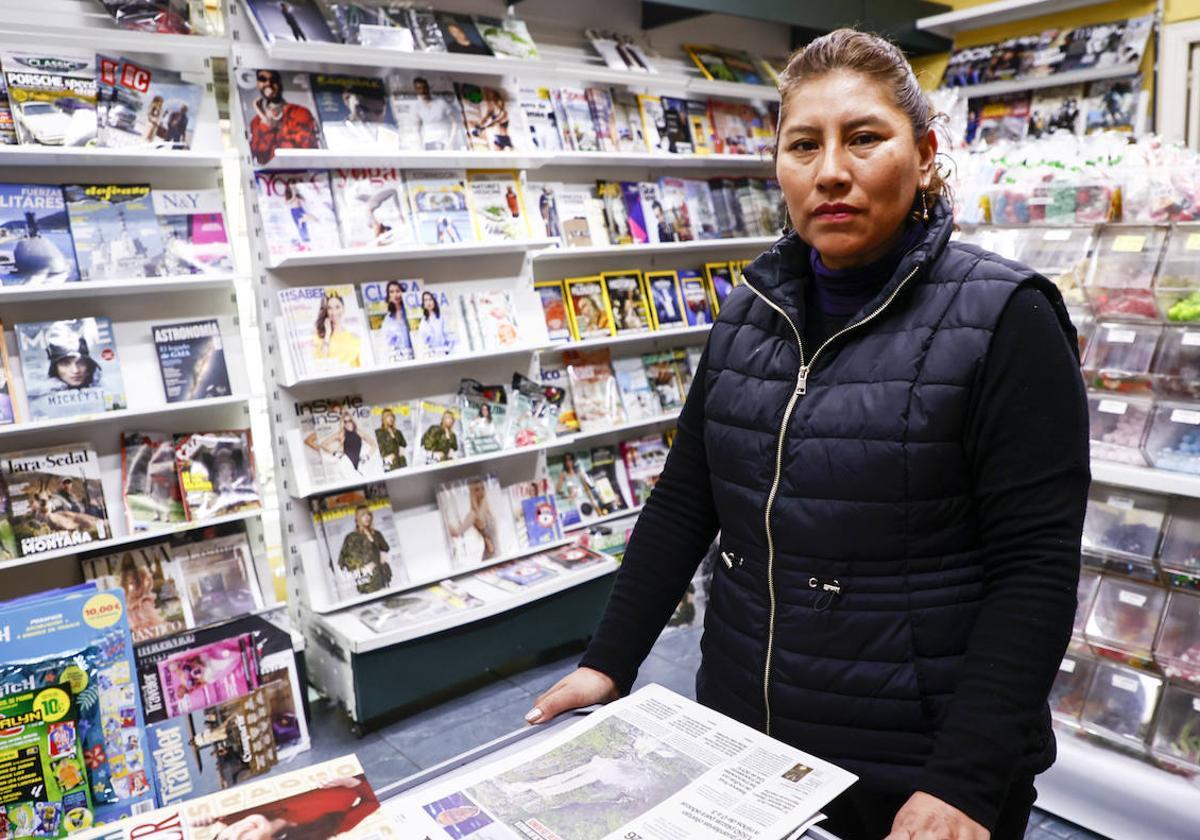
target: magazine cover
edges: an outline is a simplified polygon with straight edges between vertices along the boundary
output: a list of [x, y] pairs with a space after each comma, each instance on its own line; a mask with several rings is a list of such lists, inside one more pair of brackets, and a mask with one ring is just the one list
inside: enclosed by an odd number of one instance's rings
[[553, 182], [530, 182], [526, 181], [526, 206], [533, 209], [530, 221], [531, 233], [534, 238], [562, 238], [563, 230], [558, 203], [558, 194], [562, 189], [562, 184]]
[[1078, 84], [1039, 89], [1033, 92], [1027, 135], [1032, 138], [1038, 138], [1060, 130], [1075, 134], [1080, 133], [1080, 123], [1081, 107], [1085, 101], [1084, 85]]
[[415, 243], [416, 238], [403, 177], [398, 169], [365, 168], [361, 169], [335, 169], [330, 172], [332, 191], [339, 226], [341, 247], [346, 248], [396, 246]]
[[565, 184], [558, 184], [554, 201], [564, 246], [569, 247], [582, 247], [601, 244], [598, 238], [594, 238], [590, 217], [591, 189], [585, 185]]
[[13, 117], [13, 110], [9, 99], [7, 86], [3, 72], [0, 72], [0, 145], [17, 145], [19, 141]]
[[687, 326], [678, 277], [675, 271], [650, 271], [645, 273], [645, 282], [655, 328], [660, 330], [675, 329]]
[[467, 172], [468, 204], [476, 240], [483, 242], [519, 241], [529, 238], [530, 232], [520, 184], [520, 173], [515, 170], [498, 170], [494, 171], [475, 170]]
[[332, 2], [327, 4], [336, 34], [343, 43], [413, 53], [416, 48], [415, 38], [408, 25], [404, 7], [398, 3], [379, 6], [345, 2]]
[[125, 409], [127, 405], [115, 340], [110, 320], [102, 316], [62, 321], [16, 324], [15, 329], [30, 417], [34, 420], [55, 419]]
[[121, 456], [123, 497], [128, 533], [146, 532], [173, 526], [187, 520], [176, 468], [173, 437], [169, 434], [121, 432]]
[[443, 484], [437, 490], [437, 501], [452, 552], [452, 567], [455, 571], [468, 569], [515, 553], [519, 548], [511, 510], [497, 478], [491, 474], [481, 477]]
[[519, 19], [509, 16], [501, 18], [481, 16], [477, 16], [473, 18], [482, 40], [496, 56], [502, 58], [539, 59], [537, 48], [529, 33], [527, 25]]
[[536, 281], [534, 286], [541, 303], [549, 340], [553, 342], [572, 340], [572, 335], [565, 296], [563, 281]]
[[[660, 224], [660, 241], [688, 241], [697, 239], [695, 221], [692, 216], [694, 202], [688, 202], [688, 190], [686, 181], [678, 178], [661, 178], [658, 185], [662, 199], [663, 215]], [[673, 240], [661, 239], [663, 226], [669, 227]], [[715, 229], [715, 209], [713, 223]]]
[[396, 402], [379, 405], [375, 405], [370, 408], [370, 424], [385, 472], [390, 472], [403, 469], [409, 466], [409, 453], [411, 442], [415, 440], [416, 416], [411, 402]]
[[543, 552], [538, 557], [554, 564], [566, 571], [573, 571], [595, 565], [609, 559], [606, 555], [591, 550], [581, 545], [574, 544]]
[[278, 295], [289, 347], [296, 362], [296, 373], [298, 377], [369, 367], [372, 362], [366, 317], [360, 308], [355, 288], [350, 284], [287, 288], [279, 291]]
[[640, 186], [638, 182], [625, 182], [619, 184], [624, 214], [632, 242], [636, 244], [643, 244], [649, 242], [649, 237], [646, 226], [646, 220], [643, 210]]
[[706, 79], [730, 82], [738, 82], [737, 77], [731, 69], [726, 66], [724, 56], [718, 47], [684, 44], [683, 48]]
[[718, 238], [742, 237], [746, 235], [744, 221], [741, 217], [741, 212], [736, 195], [736, 185], [734, 179], [728, 178], [709, 179], [710, 188], [716, 219]]
[[95, 55], [76, 55], [64, 53], [52, 55], [5, 51], [0, 51], [0, 61], [5, 77], [14, 124], [21, 145], [81, 147], [95, 140], [97, 131], [96, 116], [96, 76]]
[[278, 149], [321, 149], [321, 135], [316, 115], [316, 106], [311, 92], [307, 73], [260, 68], [238, 71], [237, 78], [245, 128], [248, 134], [250, 152], [256, 164], [270, 163]]
[[405, 7], [404, 11], [406, 20], [413, 34], [416, 50], [424, 52], [447, 52], [445, 40], [438, 22], [431, 7], [423, 5]]
[[502, 448], [507, 432], [507, 393], [503, 385], [484, 385], [473, 379], [462, 379], [457, 396], [462, 421], [465, 453], [468, 457], [498, 451]]
[[584, 90], [591, 112], [592, 120], [600, 150], [610, 152], [620, 151], [615, 113], [612, 97], [609, 91], [598, 87], [590, 87]]
[[709, 296], [704, 280], [697, 272], [690, 270], [679, 271], [679, 280], [684, 303], [687, 326], [699, 326], [712, 324], [714, 319]]
[[704, 155], [712, 154], [714, 150], [713, 139], [715, 132], [710, 119], [706, 102], [693, 100], [687, 100], [686, 105], [686, 111], [690, 133], [693, 143], [693, 153]]
[[474, 241], [473, 227], [467, 199], [466, 174], [464, 170], [430, 170], [409, 172], [407, 185], [418, 237], [422, 244], [433, 245]]
[[674, 226], [667, 214], [662, 192], [658, 184], [654, 182], [639, 182], [638, 187], [641, 206], [641, 214], [645, 224], [645, 232], [649, 243], [662, 243], [676, 241], [677, 237]]
[[100, 466], [95, 450], [84, 443], [6, 454], [0, 460], [0, 469], [6, 485], [9, 502], [9, 517], [20, 556], [25, 557], [105, 540], [112, 536], [101, 480]]
[[221, 536], [208, 536], [202, 541], [182, 542], [171, 547], [187, 626], [200, 627], [262, 610], [264, 605], [255, 570], [253, 555], [245, 530]]
[[387, 81], [391, 97], [391, 105], [399, 136], [399, 149], [409, 151], [437, 151], [464, 150], [468, 149], [463, 114], [453, 82], [443, 74], [419, 72], [395, 72], [388, 76]]
[[434, 11], [433, 15], [442, 34], [446, 52], [490, 56], [492, 51], [485, 42], [470, 15]]
[[[756, 150], [752, 148], [750, 123], [753, 119], [752, 109], [746, 103], [736, 103], [711, 100], [708, 105], [710, 119], [713, 126], [713, 144], [715, 153], [728, 154], [753, 154]], [[747, 111], [751, 112], [748, 119]]]
[[382, 459], [376, 445], [370, 422], [371, 410], [359, 395], [348, 395], [341, 398], [328, 398], [296, 403], [295, 407], [309, 480], [316, 485], [338, 482], [361, 480], [380, 476], [383, 471]]
[[603, 202], [605, 223], [608, 241], [612, 244], [625, 245], [634, 243], [624, 202], [622, 187], [620, 182], [602, 181], [597, 181], [596, 188], [597, 196]]
[[664, 441], [661, 435], [649, 435], [621, 443], [620, 448], [629, 482], [631, 504], [636, 507], [645, 504], [653, 488], [657, 483], [664, 467], [669, 448]]
[[451, 355], [468, 350], [468, 346], [462, 323], [458, 303], [444, 291], [435, 287], [427, 287], [423, 290], [414, 290], [407, 292], [405, 298], [415, 359], [423, 359]]
[[386, 597], [354, 609], [355, 614], [367, 628], [377, 633], [382, 633], [417, 624], [444, 614], [476, 608], [485, 605], [483, 600], [467, 591], [453, 581], [447, 580], [429, 587]]
[[716, 213], [709, 184], [705, 181], [696, 179], [681, 179], [684, 189], [685, 205], [693, 237], [697, 239], [718, 239], [718, 229]]
[[0, 184], [0, 282], [5, 286], [23, 285], [40, 286], [74, 282], [80, 279], [62, 188], [56, 185]]
[[668, 151], [677, 154], [691, 154], [695, 152], [688, 116], [688, 109], [686, 100], [669, 97], [661, 97], [661, 103], [665, 128], [665, 136]]
[[637, 98], [643, 135], [647, 149], [651, 151], [666, 152], [671, 152], [671, 141], [667, 133], [667, 120], [662, 98], [656, 95], [638, 94]]
[[1140, 76], [1126, 79], [1094, 81], [1088, 84], [1085, 102], [1085, 133], [1089, 134], [1101, 131], [1115, 131], [1140, 134], [1143, 122], [1143, 101], [1146, 95], [1142, 92]]
[[593, 48], [604, 60], [607, 66], [614, 69], [627, 70], [643, 73], [654, 73], [659, 72], [652, 65], [646, 53], [629, 35], [594, 29], [588, 29], [583, 33]]
[[248, 5], [268, 44], [276, 41], [293, 42], [335, 42], [334, 38], [315, 0], [248, 0]]
[[539, 372], [538, 379], [544, 387], [555, 389], [562, 397], [560, 404], [555, 430], [557, 434], [564, 435], [579, 431], [580, 429], [570, 389], [570, 381], [565, 364], [549, 364], [543, 358], [539, 363]]
[[152, 202], [148, 185], [107, 185], [68, 185], [63, 188], [81, 279], [86, 281], [160, 276], [165, 269], [165, 247]]
[[563, 361], [567, 368], [576, 416], [582, 432], [602, 431], [627, 422], [621, 403], [620, 394], [613, 372], [610, 355], [607, 348], [587, 351], [567, 350], [563, 352]]
[[417, 428], [421, 434], [416, 452], [417, 465], [422, 466], [435, 464], [463, 457], [461, 414], [457, 407], [457, 399], [454, 395], [441, 398], [432, 398], [421, 401], [419, 405], [419, 415]]
[[558, 571], [548, 565], [544, 565], [535, 558], [526, 558], [501, 564], [477, 573], [474, 578], [486, 584], [511, 593], [522, 592], [536, 585], [553, 579], [558, 576]]
[[310, 86], [315, 103], [325, 148], [333, 151], [354, 152], [373, 147], [389, 151], [396, 148], [399, 141], [398, 130], [389, 105], [388, 93], [383, 80], [378, 78], [318, 73], [311, 73]]
[[978, 122], [973, 134], [968, 125], [967, 143], [978, 142], [988, 145], [1001, 141], [1019, 142], [1023, 140], [1028, 129], [1031, 95], [1028, 91], [1009, 94], [1002, 94], [978, 100], [971, 100], [968, 107], [978, 113]]
[[187, 626], [170, 554], [165, 544], [159, 543], [83, 560], [82, 564], [85, 580], [95, 580], [102, 590], [120, 588], [124, 593], [130, 630], [134, 644], [183, 631]]
[[598, 276], [591, 277], [570, 278], [563, 280], [569, 304], [569, 313], [573, 334], [580, 340], [608, 336], [615, 334], [610, 314], [611, 310], [603, 278]]
[[647, 147], [642, 128], [640, 113], [636, 94], [628, 91], [619, 91], [614, 89], [611, 93], [616, 124], [618, 152], [645, 153]]
[[199, 522], [261, 507], [261, 499], [255, 480], [255, 470], [249, 429], [230, 431], [177, 435], [175, 441], [177, 467], [185, 507], [189, 521]]
[[628, 422], [636, 422], [651, 419], [660, 416], [661, 412], [659, 399], [649, 380], [640, 357], [635, 356], [616, 359], [612, 361], [612, 368]]
[[224, 220], [224, 208], [220, 189], [174, 190], [153, 189], [151, 195], [152, 203], [165, 245], [165, 274], [182, 274], [230, 273], [236, 270]]
[[478, 326], [481, 339], [481, 350], [492, 351], [514, 346], [519, 342], [520, 337], [512, 291], [506, 290], [494, 290], [470, 293], [465, 299], [473, 312]]
[[255, 172], [255, 181], [264, 231], [272, 258], [280, 258], [298, 252], [340, 249], [341, 245], [328, 171], [295, 171]]
[[642, 363], [647, 377], [658, 398], [659, 404], [659, 413], [668, 414], [682, 409], [686, 391], [681, 385], [674, 352], [669, 350], [642, 355]]
[[612, 321], [616, 334], [623, 334], [648, 331], [652, 328], [640, 272], [634, 270], [621, 272], [605, 272], [601, 275], [610, 307]]
[[314, 524], [323, 536], [321, 573], [328, 599], [327, 607], [332, 607], [361, 595], [386, 592], [390, 588], [408, 583], [407, 572], [399, 552], [391, 503], [385, 485], [372, 484], [361, 488], [316, 498], [313, 503]]
[[591, 151], [600, 151], [601, 148], [587, 94], [583, 88], [563, 87], [558, 89], [566, 119], [566, 129], [570, 132], [571, 145], [574, 150], [582, 152]]
[[413, 359], [414, 354], [405, 305], [405, 293], [410, 283], [419, 287], [419, 281], [392, 280], [384, 282], [362, 283], [360, 289], [369, 327], [374, 359], [377, 365], [396, 364]]
[[562, 539], [562, 531], [555, 503], [555, 497], [548, 478], [540, 478], [532, 481], [521, 482], [508, 488], [508, 492], [518, 526], [518, 536], [521, 549], [542, 546]]
[[137, 63], [126, 57], [114, 58], [97, 56], [98, 141], [101, 146], [119, 148], [145, 147], [179, 149], [191, 149], [204, 91], [204, 86], [186, 81], [180, 73]]
[[514, 120], [509, 111], [508, 99], [503, 89], [492, 87], [483, 87], [469, 83], [456, 83], [455, 87], [462, 110], [468, 145], [471, 151], [490, 152], [513, 151], [518, 142], [516, 134], [512, 131]]
[[173, 717], [203, 709], [213, 704], [242, 696], [258, 686], [257, 652], [251, 634], [243, 634], [238, 636], [211, 643], [198, 648], [188, 649], [167, 656], [156, 665], [167, 717]]
[[591, 467], [587, 470], [585, 478], [589, 483], [591, 492], [596, 502], [599, 515], [605, 516], [628, 508], [618, 476], [616, 457], [617, 453], [610, 446], [594, 447], [591, 451]]
[[215, 318], [203, 321], [151, 327], [167, 403], [229, 396], [232, 392], [226, 365], [219, 324]]
[[559, 415], [566, 395], [560, 388], [543, 384], [516, 371], [512, 379], [510, 417], [505, 445], [511, 448], [532, 446], [550, 441], [554, 438]]
[[550, 89], [545, 87], [520, 87], [517, 99], [524, 114], [534, 150], [543, 151], [558, 151], [564, 149], [558, 121]]
[[[7, 342], [3, 340], [3, 323], [0, 321], [0, 379], [0, 425], [9, 425], [17, 422], [19, 418], [14, 399], [13, 379], [7, 346]], [[3, 488], [0, 488], [0, 500], [3, 499]], [[0, 522], [3, 522], [3, 512], [0, 510]], [[4, 503], [0, 501], [0, 506]], [[4, 526], [0, 525], [0, 530]], [[0, 543], [4, 542], [0, 538]], [[4, 549], [0, 548], [0, 553]]]
[[705, 263], [704, 269], [705, 276], [712, 294], [713, 313], [719, 314], [720, 309], [733, 290], [733, 274], [729, 263]]

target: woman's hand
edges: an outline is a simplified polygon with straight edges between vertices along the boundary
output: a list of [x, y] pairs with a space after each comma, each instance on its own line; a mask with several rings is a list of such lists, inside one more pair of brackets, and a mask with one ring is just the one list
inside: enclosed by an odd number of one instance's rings
[[562, 679], [535, 701], [534, 708], [526, 714], [525, 719], [529, 724], [540, 724], [548, 722], [563, 712], [599, 703], [608, 703], [618, 698], [620, 694], [614, 681], [604, 673], [590, 668], [580, 667]]
[[884, 840], [990, 840], [990, 832], [958, 809], [931, 795], [919, 791], [914, 793], [897, 814], [893, 822], [892, 831]]

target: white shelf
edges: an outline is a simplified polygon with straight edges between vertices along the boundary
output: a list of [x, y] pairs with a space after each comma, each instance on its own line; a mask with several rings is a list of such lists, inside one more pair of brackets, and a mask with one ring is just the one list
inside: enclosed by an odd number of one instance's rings
[[162, 34], [119, 29], [104, 12], [97, 16], [96, 25], [59, 25], [38, 3], [20, 3], [16, 0], [7, 0], [10, 6], [24, 6], [24, 9], [7, 9], [0, 13], [0, 43], [10, 46], [25, 47], [35, 43], [38, 48], [65, 47], [95, 50], [101, 43], [106, 51], [116, 53], [133, 53], [210, 58], [229, 55], [230, 39], [221, 37]]
[[1074, 70], [1042, 77], [998, 81], [955, 88], [970, 98], [998, 95], [1015, 92], [1119, 78], [1136, 75], [1139, 71], [1139, 64], [1124, 64]]
[[126, 545], [162, 539], [174, 534], [178, 534], [233, 522], [245, 521], [259, 517], [262, 512], [260, 508], [197, 522], [180, 523], [176, 526], [118, 536], [109, 539], [19, 558], [8, 561], [0, 562], [0, 571], [62, 557], [112, 550]]
[[256, 170], [325, 169], [356, 167], [383, 167], [407, 169], [536, 169], [546, 164], [551, 154], [543, 152], [529, 152], [493, 153], [462, 151], [388, 151], [367, 149], [353, 152], [327, 150], [279, 149], [267, 165], [253, 164]]
[[232, 274], [216, 274], [212, 275], [184, 275], [101, 281], [85, 281], [47, 286], [12, 286], [0, 287], [0, 303], [115, 296], [122, 295], [169, 293], [179, 291], [191, 291], [231, 286], [239, 276]]
[[22, 146], [0, 146], [0, 166], [65, 166], [94, 167], [117, 166], [147, 168], [211, 168], [221, 166], [228, 155], [220, 151], [148, 149], [127, 149], [96, 147], [65, 147], [26, 145]]
[[648, 331], [575, 341], [557, 342], [547, 346], [542, 352], [550, 352], [557, 353], [569, 350], [584, 350], [602, 347], [608, 347], [647, 342], [673, 341], [679, 339], [686, 340], [696, 336], [707, 335], [711, 330], [711, 325], [698, 326], [663, 330]]
[[771, 246], [777, 241], [779, 237], [770, 236], [683, 241], [667, 243], [595, 246], [565, 247], [540, 251], [532, 255], [536, 262], [580, 259], [584, 257], [660, 254], [683, 252], [764, 248]]
[[738, 168], [761, 169], [774, 167], [774, 161], [770, 156], [727, 154], [680, 154], [641, 152], [591, 152], [563, 151], [551, 153], [542, 165], [547, 167], [564, 166], [644, 166], [658, 168]]
[[336, 249], [295, 253], [271, 262], [270, 267], [276, 269], [377, 262], [437, 259], [444, 259], [457, 257], [521, 253], [527, 251], [541, 249], [557, 244], [559, 240], [542, 238], [514, 242], [484, 243], [473, 242], [431, 246], [418, 244], [397, 248], [355, 249]]
[[588, 530], [595, 526], [600, 526], [615, 521], [640, 514], [645, 505], [638, 505], [633, 507], [620, 510], [596, 519], [574, 525], [564, 530], [564, 533], [577, 533]]
[[614, 425], [604, 429], [576, 433], [559, 437], [548, 443], [545, 448], [552, 451], [564, 450], [605, 437], [647, 430], [675, 422], [679, 416], [679, 410], [650, 418]]
[[1058, 756], [1055, 764], [1034, 782], [1038, 792], [1037, 807], [1113, 840], [1177, 840], [1197, 837], [1197, 816], [1200, 812], [1200, 789], [1185, 779], [1162, 770], [1146, 762], [1058, 730]]
[[1200, 475], [1128, 465], [1092, 459], [1091, 464], [1092, 478], [1094, 482], [1127, 488], [1194, 498], [1200, 498]]
[[354, 370], [342, 370], [321, 374], [296, 378], [284, 382], [284, 387], [296, 387], [388, 375], [395, 375], [410, 371], [469, 363], [473, 364], [485, 360], [498, 359], [516, 355], [524, 355], [537, 353], [550, 349], [551, 344], [533, 344], [531, 345], [516, 345], [499, 350], [477, 353], [469, 353], [414, 360], [383, 366], [376, 366]]
[[89, 429], [88, 435], [94, 434], [90, 431], [100, 426], [125, 423], [134, 418], [140, 421], [155, 421], [160, 419], [231, 406], [245, 405], [247, 401], [244, 396], [229, 396], [117, 410], [94, 414], [18, 423], [0, 426], [0, 439], [47, 431], [72, 428]]
[[998, 24], [1027, 19], [1039, 16], [1059, 13], [1071, 9], [1098, 4], [1102, 0], [1000, 0], [964, 9], [917, 19], [915, 25], [916, 29], [948, 37], [960, 32], [973, 30]]

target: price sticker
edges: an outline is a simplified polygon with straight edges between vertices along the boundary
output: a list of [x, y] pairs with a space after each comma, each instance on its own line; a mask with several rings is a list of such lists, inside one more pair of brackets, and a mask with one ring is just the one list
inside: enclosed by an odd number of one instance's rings
[[1143, 251], [1145, 247], [1147, 237], [1145, 235], [1125, 234], [1120, 234], [1114, 238], [1111, 249], [1112, 252], [1125, 253], [1139, 253]]
[[1102, 413], [1118, 415], [1124, 415], [1128, 408], [1128, 403], [1117, 400], [1109, 399], [1102, 399], [1098, 405], [1098, 411]]
[[1043, 234], [1043, 241], [1050, 241], [1059, 242], [1068, 241], [1072, 235], [1071, 229], [1060, 228], [1047, 230]]
[[1192, 332], [1188, 331], [1183, 333], [1181, 341], [1183, 346], [1195, 346], [1200, 345], [1200, 332]]
[[1135, 504], [1133, 499], [1129, 497], [1117, 496], [1110, 496], [1107, 501], [1107, 504], [1115, 508], [1126, 510], [1132, 510]]
[[1110, 343], [1123, 344], [1130, 344], [1134, 342], [1137, 335], [1136, 331], [1128, 329], [1110, 328], [1107, 332], [1107, 339]]
[[1076, 661], [1071, 659], [1063, 659], [1060, 665], [1059, 670], [1069, 674], [1074, 673], [1076, 666]]
[[1118, 600], [1125, 604], [1140, 608], [1145, 606], [1148, 597], [1144, 594], [1127, 590], [1121, 590], [1118, 594]]
[[1200, 425], [1200, 411], [1184, 409], [1176, 409], [1171, 412], [1170, 421], [1173, 423], [1180, 423], [1192, 425]]
[[1111, 679], [1111, 683], [1113, 687], [1129, 692], [1137, 692], [1139, 685], [1139, 681], [1135, 678], [1119, 674], [1114, 674]]
[[1190, 233], [1185, 242], [1185, 250], [1190, 251], [1200, 250], [1200, 233]]

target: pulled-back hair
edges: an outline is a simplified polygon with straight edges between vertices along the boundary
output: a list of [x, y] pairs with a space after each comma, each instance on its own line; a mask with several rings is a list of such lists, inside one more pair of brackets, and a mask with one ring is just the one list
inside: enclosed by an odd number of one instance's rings
[[[897, 107], [906, 114], [912, 126], [914, 141], [919, 144], [938, 118], [907, 60], [896, 45], [883, 37], [843, 27], [820, 37], [793, 53], [779, 79], [778, 87], [781, 100], [779, 124], [781, 128], [789, 103], [789, 96], [806, 82], [840, 70], [855, 72], [880, 82], [888, 91]], [[943, 196], [949, 198], [948, 187], [934, 165], [927, 193], [932, 197]]]

